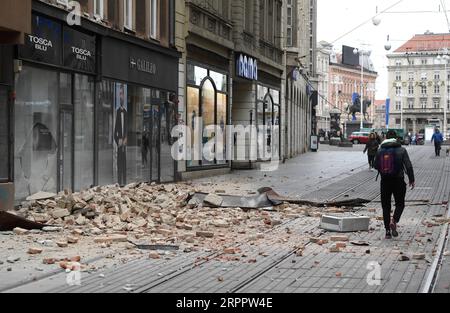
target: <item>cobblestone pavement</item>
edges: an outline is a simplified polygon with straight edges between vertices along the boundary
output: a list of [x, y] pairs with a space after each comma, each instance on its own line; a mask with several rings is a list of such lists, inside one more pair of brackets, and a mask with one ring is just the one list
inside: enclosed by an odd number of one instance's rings
[[354, 173], [364, 169], [368, 169], [367, 158], [362, 152], [364, 149], [364, 145], [357, 145], [352, 148], [339, 148], [326, 145], [322, 145], [318, 153], [307, 153], [291, 160], [287, 160], [285, 164], [281, 164], [278, 170], [274, 172], [262, 172], [258, 170], [249, 170], [233, 171], [231, 174], [194, 180], [193, 183], [200, 189], [205, 192], [214, 192], [217, 190], [222, 190], [229, 194], [241, 195], [245, 195], [253, 193], [259, 188], [264, 187], [271, 187], [278, 191], [280, 194], [295, 198], [305, 194], [322, 188], [330, 183], [339, 181], [346, 177], [351, 177]]
[[[391, 241], [385, 241], [378, 187], [380, 183], [374, 180], [376, 175], [364, 168], [365, 158], [357, 149], [344, 152], [325, 152], [303, 156], [282, 167], [279, 173], [273, 173], [272, 177], [288, 175], [288, 167], [292, 172], [289, 184], [277, 183], [275, 177], [271, 181], [275, 189], [281, 193], [290, 194], [296, 190], [306, 191], [295, 195], [313, 199], [327, 200], [360, 197], [372, 201], [363, 208], [355, 209], [355, 213], [371, 216], [371, 227], [369, 232], [346, 234], [340, 252], [330, 252], [332, 236], [339, 235], [319, 229], [320, 218], [314, 216], [291, 219], [274, 228], [268, 229], [260, 236], [245, 242], [236, 242], [233, 253], [205, 251], [197, 253], [181, 253], [177, 256], [159, 260], [142, 259], [99, 272], [89, 274], [83, 273], [81, 286], [71, 288], [65, 284], [65, 272], [9, 291], [11, 292], [86, 292], [193, 293], [227, 292], [231, 293], [266, 292], [288, 293], [345, 292], [369, 293], [406, 292], [427, 292], [432, 289], [436, 292], [450, 292], [450, 275], [448, 257], [443, 257], [445, 249], [441, 249], [448, 231], [448, 201], [450, 194], [450, 159], [429, 157], [433, 154], [432, 147], [410, 147], [410, 153], [417, 172], [417, 188], [407, 194], [408, 206], [401, 223], [401, 237]], [[335, 156], [354, 160], [345, 166], [339, 165], [346, 174], [326, 173], [328, 184], [317, 178], [313, 183], [308, 178], [314, 174], [306, 170], [304, 176], [299, 168], [294, 172], [295, 165], [304, 164], [310, 158], [326, 159]], [[215, 178], [216, 184], [243, 174], [239, 173]], [[262, 187], [266, 180], [254, 184]], [[243, 190], [250, 187], [245, 181]], [[323, 189], [316, 192], [318, 183]], [[313, 244], [311, 238], [321, 241]], [[348, 174], [354, 166], [353, 176]], [[300, 187], [293, 186], [295, 180]], [[364, 243], [368, 246], [354, 245]]]

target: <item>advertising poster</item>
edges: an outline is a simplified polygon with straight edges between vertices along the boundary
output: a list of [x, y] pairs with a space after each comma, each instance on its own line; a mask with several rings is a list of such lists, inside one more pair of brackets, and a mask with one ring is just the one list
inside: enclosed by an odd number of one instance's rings
[[114, 127], [114, 161], [115, 159], [114, 175], [119, 185], [123, 186], [127, 184], [126, 170], [127, 166], [126, 158], [128, 139], [128, 103], [127, 84], [117, 83], [115, 84], [114, 115], [115, 122]]

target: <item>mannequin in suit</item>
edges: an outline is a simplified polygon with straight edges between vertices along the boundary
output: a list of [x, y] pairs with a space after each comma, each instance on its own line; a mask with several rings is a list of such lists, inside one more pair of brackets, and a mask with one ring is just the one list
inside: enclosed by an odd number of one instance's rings
[[127, 169], [126, 153], [128, 128], [127, 117], [127, 111], [125, 107], [125, 96], [124, 85], [121, 85], [119, 91], [120, 102], [120, 106], [116, 113], [116, 118], [114, 134], [114, 138], [117, 145], [117, 160], [118, 178], [118, 182], [120, 186], [126, 186], [126, 167]]

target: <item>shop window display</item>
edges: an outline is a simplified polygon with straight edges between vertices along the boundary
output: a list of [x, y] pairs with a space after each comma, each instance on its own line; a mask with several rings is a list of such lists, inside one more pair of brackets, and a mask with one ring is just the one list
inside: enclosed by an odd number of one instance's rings
[[39, 191], [57, 192], [57, 170], [58, 148], [57, 144], [58, 110], [57, 100], [58, 86], [57, 73], [40, 69], [25, 66], [16, 78], [16, 87], [17, 97], [15, 103], [15, 176], [16, 198], [23, 199]]
[[[195, 65], [188, 64], [187, 109], [187, 125], [191, 130], [191, 147], [188, 147], [188, 152], [192, 160], [188, 160], [187, 164], [188, 168], [217, 165], [223, 165], [227, 163], [226, 158], [226, 133], [225, 129], [227, 124], [228, 96], [227, 90], [228, 88], [228, 76], [224, 74]], [[195, 159], [194, 147], [195, 129], [197, 125], [195, 125], [196, 118], [201, 118], [203, 129], [200, 129], [200, 145], [198, 153], [199, 159]], [[214, 125], [218, 126], [223, 134], [223, 149], [217, 146], [219, 129], [211, 131], [207, 135], [203, 130], [207, 127]], [[214, 144], [205, 150], [212, 152], [213, 154], [209, 156], [204, 156], [203, 149], [207, 143]]]
[[75, 191], [90, 188], [94, 182], [94, 97], [94, 83], [93, 79], [87, 76], [77, 74], [74, 81], [75, 89], [74, 113], [75, 121], [75, 138], [74, 142], [75, 152], [74, 161]]

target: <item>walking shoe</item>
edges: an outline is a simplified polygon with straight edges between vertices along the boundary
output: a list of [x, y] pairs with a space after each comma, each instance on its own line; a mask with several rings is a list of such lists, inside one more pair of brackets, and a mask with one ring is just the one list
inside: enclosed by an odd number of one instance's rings
[[390, 225], [390, 226], [392, 233], [393, 237], [395, 237], [395, 238], [399, 236], [399, 234], [397, 230], [397, 223], [394, 222], [396, 221], [392, 221]]
[[388, 240], [392, 239], [392, 235], [390, 231], [386, 231], [386, 235], [385, 239]]

